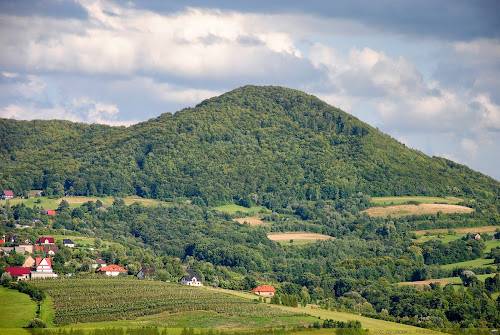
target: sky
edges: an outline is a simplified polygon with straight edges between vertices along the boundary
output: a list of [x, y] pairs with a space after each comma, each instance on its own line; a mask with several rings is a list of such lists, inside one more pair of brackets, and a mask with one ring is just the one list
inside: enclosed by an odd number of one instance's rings
[[124, 1], [70, 0], [0, 1], [0, 117], [19, 119], [65, 119], [79, 122], [129, 125], [198, 104], [202, 100], [247, 84], [287, 86], [308, 92], [378, 128], [409, 146], [430, 155], [441, 156], [469, 166], [500, 180], [500, 14], [500, 1], [431, 0], [407, 1], [400, 0], [278, 1], [200, 1]]

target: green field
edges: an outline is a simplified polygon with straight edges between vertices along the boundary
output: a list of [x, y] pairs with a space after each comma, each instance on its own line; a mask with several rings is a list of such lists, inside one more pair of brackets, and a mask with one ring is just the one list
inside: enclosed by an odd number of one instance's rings
[[434, 203], [449, 204], [457, 204], [463, 201], [462, 199], [455, 197], [440, 197], [418, 196], [390, 196], [386, 197], [371, 197], [370, 201], [373, 205], [382, 206], [395, 205], [399, 205], [411, 203], [416, 203], [423, 204], [425, 203], [430, 204]]
[[[106, 206], [111, 206], [115, 198], [110, 196], [106, 197], [98, 197], [76, 196], [68, 196], [66, 197], [58, 198], [38, 197], [34, 197], [26, 199], [20, 198], [16, 198], [8, 200], [0, 200], [0, 205], [4, 205], [8, 203], [12, 206], [21, 203], [25, 204], [28, 207], [32, 208], [36, 206], [46, 209], [56, 209], [63, 199], [67, 201], [72, 208], [78, 207], [86, 202], [99, 200]], [[128, 196], [123, 198], [125, 204], [129, 205], [136, 202], [146, 206], [155, 206], [161, 204], [169, 204], [159, 200], [142, 198], [135, 196]]]
[[490, 266], [495, 266], [492, 259], [478, 258], [478, 259], [448, 264], [443, 265], [439, 266], [443, 269], [448, 270], [452, 270], [456, 268], [463, 268], [467, 269], [476, 268], [482, 268]]
[[225, 204], [227, 205], [217, 206], [219, 207], [214, 207], [214, 210], [224, 213], [232, 215], [237, 214], [241, 214], [247, 216], [251, 216], [255, 215], [259, 213], [268, 213], [271, 211], [270, 210], [264, 207], [260, 206], [253, 206], [249, 208], [241, 206], [234, 204]]
[[[250, 325], [259, 326], [279, 326], [289, 324], [308, 324], [312, 322], [310, 317], [271, 308], [270, 306], [258, 303], [254, 301], [221, 293], [215, 293], [203, 287], [199, 288], [166, 283], [157, 281], [141, 281], [133, 279], [111, 278], [100, 279], [62, 279], [42, 281], [33, 281], [31, 284], [44, 290], [54, 301], [55, 313], [54, 322], [59, 325], [92, 322], [139, 319], [150, 324], [177, 327], [181, 327], [200, 319], [200, 315], [204, 315], [204, 322], [196, 323], [201, 327], [215, 327], [219, 326], [246, 327]], [[193, 312], [197, 313], [194, 317]]]
[[27, 325], [29, 321], [35, 317], [36, 313], [36, 304], [28, 295], [21, 293], [16, 290], [10, 289], [0, 286], [0, 334], [4, 332], [2, 328], [21, 328]]
[[437, 235], [425, 235], [420, 237], [414, 242], [419, 243], [423, 243], [432, 240], [440, 240], [444, 243], [448, 243], [461, 238], [466, 234], [441, 234]]

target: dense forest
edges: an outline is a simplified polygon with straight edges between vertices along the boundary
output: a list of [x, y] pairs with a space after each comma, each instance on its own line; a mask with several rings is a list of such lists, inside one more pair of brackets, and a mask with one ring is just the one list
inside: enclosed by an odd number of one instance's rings
[[257, 202], [270, 208], [284, 207], [296, 200], [334, 200], [349, 197], [359, 192], [369, 195], [449, 195], [482, 198], [498, 198], [499, 182], [446, 159], [428, 156], [407, 147], [350, 115], [321, 101], [315, 97], [295, 90], [278, 87], [246, 86], [173, 114], [164, 114], [157, 118], [127, 128], [80, 124], [63, 121], [28, 121], [0, 120], [0, 188], [13, 190], [18, 194], [34, 189], [43, 189], [47, 195], [121, 195], [134, 194], [145, 197], [168, 199], [179, 197], [198, 197], [210, 205], [236, 200]]

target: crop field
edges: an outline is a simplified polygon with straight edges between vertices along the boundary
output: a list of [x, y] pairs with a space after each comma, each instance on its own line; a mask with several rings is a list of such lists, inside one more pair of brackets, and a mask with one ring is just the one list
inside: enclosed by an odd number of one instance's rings
[[[76, 196], [69, 196], [65, 197], [59, 198], [37, 197], [34, 197], [26, 199], [20, 198], [16, 198], [8, 200], [0, 200], [0, 205], [3, 205], [8, 202], [11, 206], [22, 203], [31, 208], [38, 206], [44, 209], [56, 209], [63, 199], [67, 201], [72, 208], [78, 207], [87, 202], [100, 200], [104, 206], [111, 206], [114, 200], [114, 197], [98, 197]], [[126, 205], [130, 205], [136, 202], [146, 206], [155, 206], [161, 204], [167, 204], [169, 203], [154, 199], [148, 199], [135, 196], [128, 196], [123, 198]]]
[[133, 319], [140, 317], [162, 313], [181, 313], [199, 311], [210, 311], [221, 317], [234, 317], [257, 318], [264, 316], [271, 319], [294, 316], [294, 313], [285, 312], [257, 302], [226, 294], [212, 292], [204, 288], [199, 288], [184, 286], [156, 281], [142, 281], [131, 279], [101, 278], [103, 279], [62, 279], [30, 282], [31, 284], [43, 290], [52, 298], [55, 309], [54, 323], [59, 324], [71, 324], [75, 323]]
[[316, 233], [304, 232], [287, 232], [283, 233], [268, 233], [267, 236], [270, 240], [277, 242], [283, 243], [298, 244], [302, 244], [309, 243], [321, 240], [326, 240], [333, 239], [333, 237], [326, 235]]
[[397, 205], [382, 207], [372, 207], [367, 209], [363, 211], [372, 217], [381, 217], [392, 216], [397, 217], [413, 215], [431, 215], [436, 214], [440, 212], [444, 214], [459, 213], [465, 214], [475, 211], [471, 208], [467, 207], [458, 205], [446, 204], [425, 204], [413, 205], [406, 204], [408, 205]]
[[[450, 284], [457, 285], [461, 285], [462, 281], [460, 277], [449, 277], [445, 278], [441, 278], [431, 279], [419, 281], [407, 282], [402, 282], [398, 284], [400, 285], [421, 286], [428, 285], [432, 283], [434, 283], [444, 285]], [[485, 274], [477, 275], [477, 277], [480, 281], [484, 281], [487, 277], [488, 278], [495, 276], [495, 272], [491, 274]]]
[[263, 225], [264, 223], [264, 221], [258, 217], [256, 216], [252, 216], [248, 217], [236, 218], [233, 220], [241, 224], [247, 224], [251, 226], [256, 226]]
[[270, 210], [264, 207], [260, 206], [253, 206], [249, 208], [241, 206], [234, 204], [227, 204], [222, 206], [214, 207], [213, 209], [220, 212], [232, 215], [239, 214], [245, 215], [248, 216], [254, 216], [259, 213], [268, 213], [271, 211]]

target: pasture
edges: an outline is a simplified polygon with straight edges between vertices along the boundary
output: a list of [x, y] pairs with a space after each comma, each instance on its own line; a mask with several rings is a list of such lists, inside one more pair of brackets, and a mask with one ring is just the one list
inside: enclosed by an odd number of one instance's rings
[[[100, 200], [105, 207], [111, 206], [115, 198], [110, 196], [104, 197], [74, 196], [67, 196], [59, 198], [52, 198], [41, 196], [43, 197], [33, 197], [26, 199], [20, 198], [16, 198], [8, 200], [0, 200], [0, 205], [4, 205], [8, 202], [11, 206], [22, 203], [26, 206], [32, 208], [36, 206], [45, 209], [56, 209], [62, 200], [66, 200], [71, 208], [76, 208], [89, 201], [94, 201]], [[127, 196], [121, 199], [123, 199], [126, 205], [130, 205], [136, 202], [149, 207], [155, 206], [168, 203], [154, 199], [148, 199], [135, 196]]]
[[[420, 281], [406, 282], [400, 282], [399, 285], [415, 286], [419, 287], [420, 286], [430, 285], [432, 283], [443, 285], [443, 286], [449, 284], [458, 285], [458, 286], [462, 285], [462, 281], [460, 277], [449, 277], [445, 278], [440, 278], [424, 280]], [[496, 273], [491, 273], [493, 274], [485, 274], [477, 275], [477, 278], [481, 281], [483, 281], [483, 283], [486, 278], [494, 277]]]
[[304, 232], [286, 232], [282, 233], [268, 233], [267, 236], [270, 240], [280, 243], [286, 243], [290, 245], [297, 245], [315, 242], [321, 240], [328, 240], [333, 239], [333, 237], [326, 235], [316, 233]]
[[463, 201], [461, 198], [453, 197], [441, 197], [419, 196], [388, 196], [386, 197], [371, 197], [370, 201], [373, 205], [380, 206], [398, 205], [409, 204], [457, 204]]
[[219, 212], [226, 213], [224, 214], [234, 215], [239, 214], [247, 216], [255, 216], [260, 213], [270, 213], [270, 210], [262, 206], [253, 206], [248, 208], [235, 204], [225, 204], [227, 205], [223, 205], [215, 207], [213, 209]]
[[483, 268], [491, 266], [495, 266], [493, 259], [478, 258], [473, 260], [465, 261], [442, 265], [440, 267], [443, 269], [448, 270], [452, 270], [458, 268], [468, 269], [477, 268]]
[[446, 214], [459, 213], [463, 214], [470, 213], [474, 211], [472, 208], [467, 207], [458, 205], [446, 204], [428, 204], [424, 203], [424, 204], [415, 205], [411, 204], [403, 205], [395, 205], [383, 207], [371, 207], [361, 212], [363, 212], [372, 217], [385, 217], [390, 216], [397, 217], [415, 215], [434, 215], [440, 213]]
[[435, 229], [417, 230], [413, 232], [418, 235], [431, 235], [446, 234], [452, 232], [460, 234], [475, 233], [490, 233], [494, 232], [500, 228], [500, 226], [491, 225], [491, 226], [470, 227], [450, 228]]
[[36, 303], [27, 295], [16, 290], [10, 289], [0, 286], [0, 334], [6, 332], [5, 328], [21, 328], [26, 326], [30, 320], [34, 318], [36, 314]]
[[250, 216], [252, 217], [246, 217], [232, 219], [235, 221], [241, 224], [247, 224], [251, 226], [259, 226], [264, 224], [264, 221], [257, 216]]

